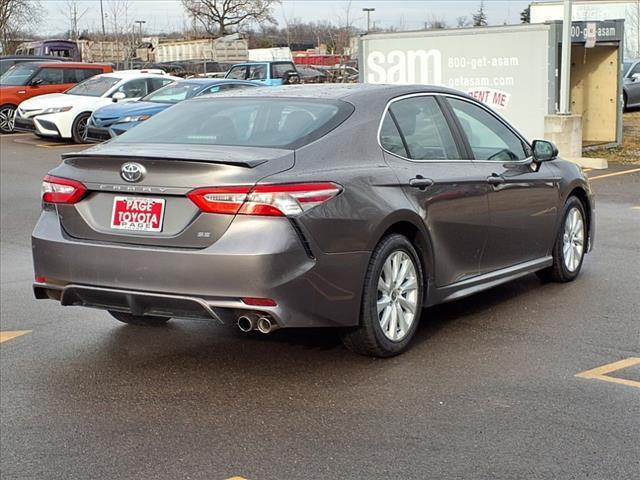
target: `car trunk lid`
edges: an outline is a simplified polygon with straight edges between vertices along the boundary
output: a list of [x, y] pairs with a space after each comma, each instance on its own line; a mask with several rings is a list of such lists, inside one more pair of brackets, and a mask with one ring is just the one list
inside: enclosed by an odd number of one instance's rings
[[[62, 226], [68, 235], [81, 239], [117, 243], [180, 248], [204, 248], [216, 242], [225, 233], [235, 215], [204, 213], [186, 196], [189, 191], [203, 187], [252, 186], [264, 178], [291, 168], [294, 164], [294, 152], [290, 150], [248, 147], [152, 145], [130, 145], [126, 146], [105, 144], [84, 152], [64, 155], [62, 164], [50, 173], [54, 176], [76, 180], [83, 183], [88, 189], [86, 196], [77, 203], [69, 205], [56, 205]], [[122, 173], [123, 165], [132, 162], [143, 168], [142, 178], [135, 182], [125, 181]], [[155, 213], [154, 222], [147, 224], [138, 220], [151, 218]], [[137, 228], [144, 223], [145, 230], [130, 230], [132, 225]], [[120, 222], [124, 215], [126, 221], [133, 219], [134, 223]], [[123, 212], [132, 206], [133, 211]]]

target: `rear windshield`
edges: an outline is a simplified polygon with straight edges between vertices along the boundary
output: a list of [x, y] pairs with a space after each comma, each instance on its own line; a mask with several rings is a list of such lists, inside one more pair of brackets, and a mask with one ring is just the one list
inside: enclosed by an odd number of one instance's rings
[[235, 97], [219, 98], [213, 99], [197, 99], [181, 103], [148, 120], [120, 137], [115, 141], [125, 143], [156, 143], [241, 146], [287, 148], [295, 149], [321, 137], [345, 120], [353, 111], [353, 106], [345, 102], [309, 99], [283, 98]]
[[32, 76], [35, 71], [39, 69], [39, 65], [32, 63], [24, 63], [20, 64], [17, 64], [5, 72], [0, 79], [0, 85], [8, 85], [19, 86], [26, 85], [27, 80]]
[[120, 81], [120, 78], [112, 77], [101, 77], [93, 77], [78, 84], [65, 92], [66, 94], [87, 96], [96, 97], [101, 97], [112, 87], [118, 82]]

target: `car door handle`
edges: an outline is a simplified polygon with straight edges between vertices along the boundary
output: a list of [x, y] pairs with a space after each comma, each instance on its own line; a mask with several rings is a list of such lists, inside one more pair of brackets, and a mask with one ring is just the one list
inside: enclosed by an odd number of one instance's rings
[[490, 175], [492, 176], [487, 177], [486, 182], [492, 185], [498, 185], [503, 184], [506, 182], [505, 178], [501, 175], [495, 174]]
[[414, 187], [412, 188], [424, 189], [433, 185], [434, 184], [433, 180], [426, 178], [425, 178], [420, 175], [419, 175], [414, 178], [412, 178], [409, 182], [409, 186]]

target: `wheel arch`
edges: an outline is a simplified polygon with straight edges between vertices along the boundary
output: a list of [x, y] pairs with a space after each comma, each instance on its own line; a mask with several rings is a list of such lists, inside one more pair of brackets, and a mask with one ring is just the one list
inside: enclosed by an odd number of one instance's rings
[[380, 225], [375, 236], [375, 241], [371, 250], [386, 236], [393, 234], [400, 234], [406, 237], [415, 247], [420, 260], [424, 276], [424, 295], [425, 301], [428, 290], [428, 286], [433, 283], [434, 279], [432, 277], [435, 271], [434, 264], [434, 256], [433, 245], [429, 234], [422, 220], [416, 213], [407, 211], [408, 212], [398, 212]]
[[593, 219], [593, 210], [589, 195], [586, 190], [583, 186], [577, 185], [572, 188], [567, 195], [565, 199], [565, 203], [572, 197], [576, 197], [580, 201], [583, 206], [586, 216], [586, 229], [587, 241], [591, 240], [591, 227]]

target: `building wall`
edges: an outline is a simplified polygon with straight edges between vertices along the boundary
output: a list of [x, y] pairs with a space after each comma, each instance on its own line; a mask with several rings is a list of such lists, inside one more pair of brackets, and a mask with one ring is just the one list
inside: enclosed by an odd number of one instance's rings
[[[573, 1], [572, 21], [587, 21], [625, 19], [625, 58], [640, 58], [640, 0], [613, 1], [581, 1]], [[559, 1], [542, 3], [534, 1], [531, 6], [531, 23], [542, 23], [547, 21], [563, 19], [563, 4]]]

